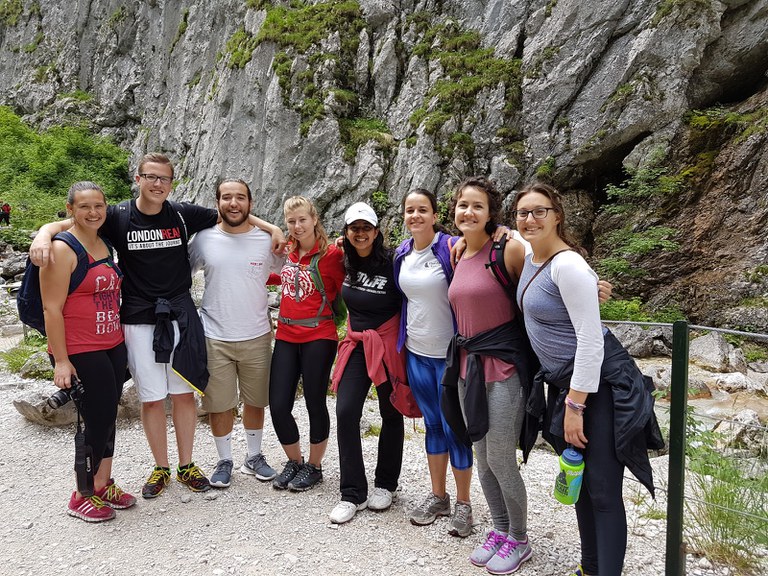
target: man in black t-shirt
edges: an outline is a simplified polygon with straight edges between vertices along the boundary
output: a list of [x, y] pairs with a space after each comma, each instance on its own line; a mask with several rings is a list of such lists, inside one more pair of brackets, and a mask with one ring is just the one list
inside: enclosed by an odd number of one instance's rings
[[[170, 395], [179, 459], [176, 478], [195, 492], [210, 489], [209, 481], [191, 459], [197, 415], [193, 390], [203, 391], [208, 379], [204, 333], [190, 294], [191, 272], [187, 251], [188, 238], [197, 231], [215, 225], [218, 211], [186, 203], [171, 203], [167, 199], [171, 191], [174, 173], [170, 160], [163, 154], [147, 154], [140, 160], [135, 180], [139, 187], [139, 198], [108, 208], [107, 219], [99, 233], [111, 241], [118, 253], [120, 266], [125, 275], [122, 288], [121, 318], [128, 352], [128, 362], [142, 405], [142, 421], [147, 439], [155, 461], [155, 466], [142, 490], [144, 498], [157, 497], [168, 484], [171, 476], [168, 458], [165, 398]], [[69, 222], [47, 224], [41, 228], [30, 249], [30, 256], [35, 263], [42, 266], [47, 263], [52, 235], [69, 227]], [[251, 216], [254, 224], [272, 233], [274, 243], [279, 244], [283, 233], [277, 228]]]

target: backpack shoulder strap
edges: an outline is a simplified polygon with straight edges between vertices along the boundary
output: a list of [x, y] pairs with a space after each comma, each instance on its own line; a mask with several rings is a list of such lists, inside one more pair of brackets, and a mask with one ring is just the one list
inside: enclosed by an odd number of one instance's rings
[[494, 241], [489, 254], [489, 260], [484, 266], [491, 270], [494, 276], [499, 283], [512, 298], [514, 298], [513, 292], [516, 288], [515, 283], [510, 276], [507, 270], [504, 260], [504, 252], [507, 240], [506, 234], [498, 242]]
[[320, 308], [318, 311], [318, 317], [320, 317], [328, 304], [329, 304], [323, 281], [319, 271], [319, 261], [321, 257], [320, 252], [314, 254], [310, 260], [309, 267], [310, 274], [317, 290], [320, 292], [322, 300]]
[[75, 268], [70, 277], [70, 280], [68, 293], [72, 293], [82, 282], [87, 274], [89, 266], [87, 251], [74, 235], [67, 231], [63, 231], [54, 236], [53, 240], [57, 240], [62, 241], [68, 245], [75, 253], [77, 258], [77, 263]]

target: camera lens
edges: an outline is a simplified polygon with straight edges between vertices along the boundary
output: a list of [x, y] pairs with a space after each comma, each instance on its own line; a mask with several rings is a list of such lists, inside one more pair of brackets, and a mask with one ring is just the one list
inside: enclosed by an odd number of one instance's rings
[[71, 400], [70, 389], [60, 389], [49, 397], [47, 401], [48, 405], [53, 409], [57, 409], [67, 403]]

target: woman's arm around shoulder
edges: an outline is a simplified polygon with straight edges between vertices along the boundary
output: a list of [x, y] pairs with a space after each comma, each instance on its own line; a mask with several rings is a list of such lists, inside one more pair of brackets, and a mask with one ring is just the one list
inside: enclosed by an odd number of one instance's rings
[[506, 268], [511, 278], [516, 279], [520, 278], [525, 260], [525, 246], [515, 238], [507, 240], [504, 251], [504, 259]]

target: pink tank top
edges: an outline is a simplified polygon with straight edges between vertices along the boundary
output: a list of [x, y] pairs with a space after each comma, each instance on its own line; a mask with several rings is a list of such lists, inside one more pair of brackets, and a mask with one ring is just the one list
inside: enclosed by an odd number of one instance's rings
[[[89, 269], [83, 282], [68, 296], [63, 309], [67, 350], [68, 355], [110, 349], [123, 342], [123, 334], [119, 316], [121, 279], [113, 267], [105, 262]], [[89, 263], [94, 263], [93, 258], [88, 254]]]
[[[490, 239], [478, 253], [467, 259], [461, 259], [457, 265], [448, 293], [449, 299], [457, 321], [458, 333], [466, 337], [471, 337], [511, 321], [514, 317], [513, 307], [508, 295], [485, 265], [488, 261], [492, 243]], [[513, 375], [516, 371], [513, 365], [492, 357], [485, 357], [483, 361], [486, 382], [495, 382], [505, 380]], [[465, 379], [466, 371], [466, 351], [460, 350], [460, 376]]]

